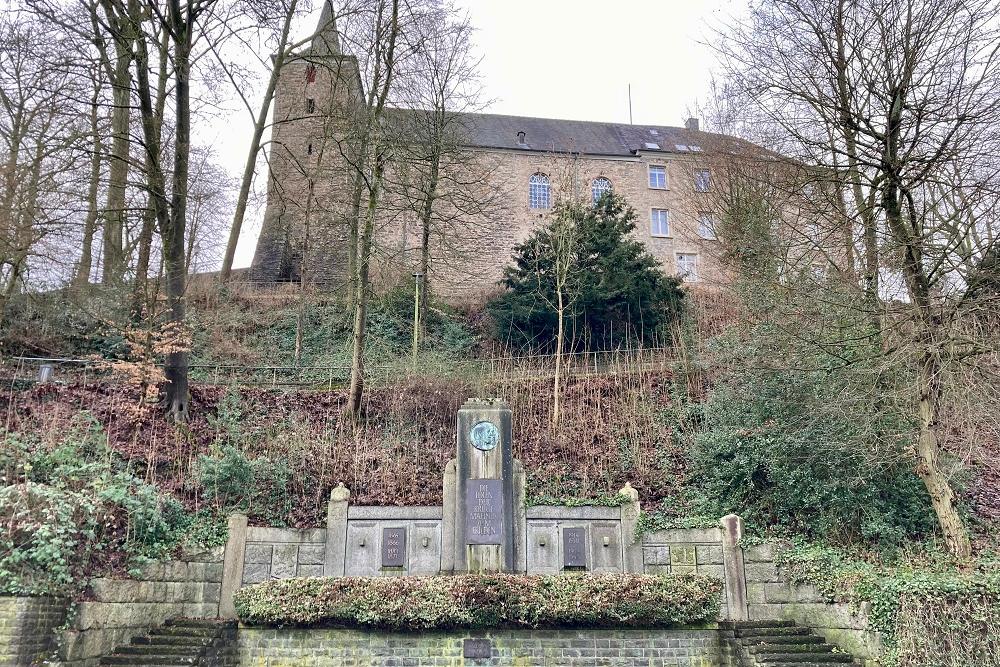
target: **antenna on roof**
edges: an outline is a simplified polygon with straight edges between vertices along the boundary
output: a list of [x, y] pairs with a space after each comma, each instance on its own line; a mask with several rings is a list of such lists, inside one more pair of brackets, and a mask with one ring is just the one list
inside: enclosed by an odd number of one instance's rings
[[629, 116], [629, 120], [630, 124], [633, 124], [632, 105], [631, 90], [631, 86], [629, 82], [628, 87], [628, 94]]

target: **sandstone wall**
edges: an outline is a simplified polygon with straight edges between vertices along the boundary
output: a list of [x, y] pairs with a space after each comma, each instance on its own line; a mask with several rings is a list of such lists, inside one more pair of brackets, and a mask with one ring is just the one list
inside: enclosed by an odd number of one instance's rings
[[60, 638], [60, 659], [65, 667], [90, 667], [97, 664], [100, 657], [113, 651], [116, 646], [128, 643], [131, 638], [173, 617], [212, 618], [219, 616], [219, 607], [223, 552], [222, 548], [211, 551], [188, 555], [182, 560], [155, 563], [145, 567], [139, 579], [96, 579], [91, 582], [92, 595], [87, 600], [77, 603], [71, 614], [71, 625]]
[[813, 586], [791, 584], [774, 561], [775, 549], [773, 545], [765, 544], [748, 548], [744, 551], [747, 585], [747, 594], [749, 615], [752, 620], [777, 619], [793, 620], [799, 624], [813, 628], [829, 642], [865, 661], [865, 665], [875, 665], [877, 659], [882, 653], [882, 644], [877, 634], [868, 629], [868, 620], [864, 609], [854, 609], [848, 604], [829, 603]]
[[[603, 665], [673, 665], [679, 667], [719, 667], [723, 665], [718, 630], [514, 630], [477, 633], [391, 633], [336, 629], [280, 629], [243, 627], [238, 634], [240, 664], [267, 667], [289, 667], [307, 664], [316, 667], [395, 665], [399, 667], [441, 667], [466, 664], [535, 666], [572, 665], [579, 667]], [[465, 641], [471, 638], [489, 640], [489, 658], [464, 659]]]
[[10, 667], [35, 664], [41, 660], [52, 655], [55, 648], [55, 629], [64, 622], [66, 614], [66, 601], [58, 598], [42, 597], [24, 597], [2, 596], [0, 600], [0, 667]]

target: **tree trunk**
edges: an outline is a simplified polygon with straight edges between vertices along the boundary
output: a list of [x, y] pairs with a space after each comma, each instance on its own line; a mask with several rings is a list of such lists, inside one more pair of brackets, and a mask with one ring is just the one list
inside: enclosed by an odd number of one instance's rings
[[358, 237], [358, 246], [356, 254], [356, 273], [354, 281], [354, 317], [352, 341], [352, 366], [348, 408], [348, 413], [356, 419], [360, 412], [365, 376], [364, 354], [367, 326], [367, 310], [369, 294], [369, 267], [376, 213], [384, 163], [382, 157], [377, 156], [369, 193], [365, 221]]
[[[157, 223], [156, 212], [152, 196], [149, 196], [143, 215], [143, 221], [138, 241], [136, 272], [131, 309], [134, 320], [139, 321], [150, 304], [150, 296], [148, 292], [149, 281], [148, 276], [152, 242]], [[144, 158], [146, 173], [151, 173], [154, 168], [153, 162], [158, 162], [160, 158], [159, 149], [162, 139], [162, 128], [166, 96], [168, 45], [168, 32], [163, 30], [159, 50], [159, 78], [157, 84], [157, 93], [152, 121], [156, 141], [155, 145], [156, 155], [153, 154], [153, 145], [148, 146]]]
[[[185, 317], [185, 238], [190, 148], [190, 59], [193, 19], [183, 16], [180, 0], [170, 0], [172, 30], [174, 37], [175, 106], [175, 127], [172, 192], [169, 224], [163, 235], [164, 256], [166, 273], [167, 300], [171, 323], [183, 330]], [[168, 353], [165, 367], [167, 411], [176, 422], [186, 421], [188, 409], [188, 350], [181, 346]]]
[[81, 254], [73, 280], [73, 286], [79, 289], [86, 287], [89, 283], [93, 260], [92, 255], [92, 248], [98, 217], [98, 194], [102, 160], [103, 145], [100, 137], [98, 124], [99, 118], [98, 110], [97, 87], [95, 85], [95, 93], [91, 105], [90, 129], [92, 136], [92, 157], [90, 177], [88, 187], [87, 202], [88, 208], [84, 223]]
[[439, 147], [434, 150], [431, 160], [428, 182], [420, 218], [421, 224], [421, 246], [420, 271], [423, 275], [423, 283], [419, 303], [419, 320], [421, 327], [426, 320], [426, 316], [431, 286], [429, 276], [430, 252], [429, 247], [432, 227], [433, 207], [435, 202], [440, 175], [440, 151]]
[[940, 380], [941, 366], [939, 358], [932, 349], [924, 348], [920, 369], [919, 430], [917, 445], [918, 464], [917, 473], [923, 481], [928, 492], [949, 553], [961, 558], [969, 558], [972, 553], [971, 543], [963, 520], [956, 506], [954, 493], [947, 477], [942, 471], [939, 460], [940, 449], [936, 430], [938, 422], [938, 409], [941, 393]]
[[562, 287], [560, 285], [557, 289], [557, 344], [555, 358], [555, 365], [553, 393], [553, 407], [551, 425], [554, 428], [559, 425], [560, 415], [561, 378], [562, 366], [562, 356], [564, 345], [564, 315], [565, 307]]
[[298, 0], [291, 0], [284, 18], [281, 35], [267, 87], [256, 119], [249, 152], [242, 177], [236, 208], [220, 272], [220, 282], [227, 282], [230, 278], [236, 250], [246, 210], [255, 171], [256, 159], [260, 149], [263, 134], [267, 124], [267, 117], [285, 59], [288, 39]]
[[132, 82], [130, 70], [131, 61], [130, 30], [125, 20], [117, 20], [113, 11], [107, 11], [107, 18], [114, 31], [116, 59], [112, 84], [113, 90], [112, 131], [112, 147], [110, 158], [108, 188], [104, 213], [102, 282], [107, 285], [117, 284], [123, 278], [124, 266], [123, 231], [125, 224], [125, 204], [129, 167], [129, 142], [131, 93]]

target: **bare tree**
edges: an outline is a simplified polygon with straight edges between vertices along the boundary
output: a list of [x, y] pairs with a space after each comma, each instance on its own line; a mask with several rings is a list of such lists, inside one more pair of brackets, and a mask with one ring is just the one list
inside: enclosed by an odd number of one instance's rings
[[940, 406], [946, 390], [941, 381], [949, 368], [965, 363], [991, 348], [993, 341], [972, 335], [962, 323], [983, 304], [970, 291], [967, 278], [996, 246], [997, 165], [1000, 161], [1000, 6], [989, 0], [862, 0], [779, 0], [754, 5], [749, 18], [728, 28], [716, 44], [725, 61], [727, 89], [760, 124], [771, 128], [780, 148], [815, 169], [821, 190], [806, 193], [805, 199], [820, 201], [829, 192], [852, 232], [858, 279], [845, 270], [841, 275], [864, 295], [850, 306], [868, 313], [870, 353], [903, 363], [914, 372], [914, 392], [901, 401], [918, 426], [915, 444], [916, 471], [924, 481], [949, 551], [964, 557], [972, 548], [942, 459]]

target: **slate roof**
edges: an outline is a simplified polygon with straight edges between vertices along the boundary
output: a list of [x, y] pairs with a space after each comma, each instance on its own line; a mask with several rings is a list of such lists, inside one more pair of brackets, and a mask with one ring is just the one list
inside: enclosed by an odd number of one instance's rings
[[[678, 127], [567, 120], [491, 114], [462, 114], [461, 123], [469, 145], [475, 147], [563, 153], [568, 152], [592, 155], [629, 156], [642, 152], [696, 153], [702, 151], [714, 151], [724, 147], [730, 150], [751, 147], [749, 143], [722, 135]], [[524, 132], [523, 144], [519, 142], [518, 132]]]

